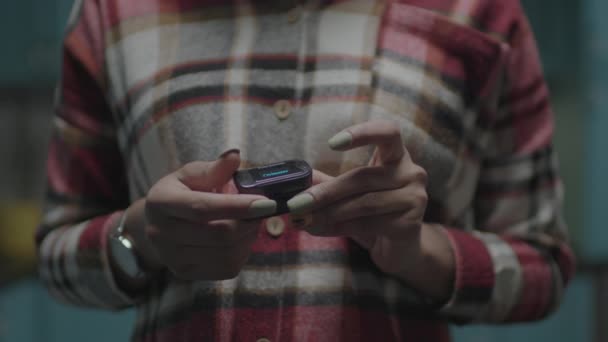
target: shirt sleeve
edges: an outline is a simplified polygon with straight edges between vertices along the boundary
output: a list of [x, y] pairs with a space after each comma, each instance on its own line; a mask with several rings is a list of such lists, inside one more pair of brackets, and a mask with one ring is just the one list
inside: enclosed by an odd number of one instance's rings
[[117, 144], [115, 123], [104, 93], [103, 58], [102, 36], [96, 2], [76, 1], [63, 46], [62, 77], [57, 91], [56, 112], [53, 118], [53, 132], [49, 147], [47, 163], [47, 190], [43, 220], [37, 231], [36, 240], [38, 251], [40, 279], [54, 297], [75, 305], [117, 309], [131, 305], [135, 299], [119, 289], [109, 265], [107, 246], [108, 230], [117, 225], [122, 211], [128, 204], [128, 189], [123, 161]]
[[535, 41], [527, 20], [517, 0], [497, 4], [503, 19], [506, 12], [511, 13], [514, 20], [495, 20], [494, 32], [504, 32], [509, 46], [504, 78], [500, 88], [498, 106], [485, 116], [489, 146], [484, 153], [474, 205], [476, 230], [472, 233], [450, 228], [445, 229], [452, 244], [456, 262], [455, 284], [452, 298], [440, 313], [458, 322], [502, 322], [535, 320], [545, 317], [557, 308], [566, 286], [574, 272], [574, 256], [568, 244], [567, 229], [561, 215], [563, 191], [559, 176], [555, 152], [552, 147], [553, 115], [550, 107], [547, 87], [543, 76]]

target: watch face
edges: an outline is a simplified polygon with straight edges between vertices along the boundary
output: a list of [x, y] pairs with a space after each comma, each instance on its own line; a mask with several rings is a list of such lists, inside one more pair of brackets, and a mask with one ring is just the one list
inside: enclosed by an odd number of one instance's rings
[[130, 277], [135, 278], [140, 274], [140, 270], [137, 262], [136, 257], [132, 249], [132, 245], [131, 241], [126, 238], [122, 236], [117, 236], [119, 237], [114, 237], [109, 240], [109, 245], [111, 256], [114, 260], [115, 264], [127, 275]]

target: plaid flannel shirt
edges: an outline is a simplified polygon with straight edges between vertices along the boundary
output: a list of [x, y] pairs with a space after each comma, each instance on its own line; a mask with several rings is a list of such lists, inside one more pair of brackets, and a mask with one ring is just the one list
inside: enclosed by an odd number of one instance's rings
[[[529, 321], [542, 318], [555, 309], [573, 272], [574, 258], [567, 244], [567, 233], [560, 211], [562, 192], [552, 145], [552, 115], [532, 33], [518, 1], [465, 0], [333, 1], [90, 0], [76, 2], [64, 41], [63, 67], [48, 161], [48, 196], [44, 219], [37, 234], [41, 278], [54, 296], [72, 304], [113, 309], [137, 306], [134, 340], [211, 340], [332, 341], [449, 340], [448, 323]], [[330, 150], [325, 143], [333, 134], [356, 123], [380, 118], [394, 120], [413, 159], [427, 170], [429, 203], [424, 221], [444, 226], [457, 260], [452, 298], [439, 307], [401, 281], [378, 271], [365, 250], [346, 238], [318, 238], [290, 228], [288, 220], [278, 217], [268, 219], [260, 230], [249, 261], [235, 280], [182, 282], [166, 272], [151, 281], [144, 292], [129, 296], [117, 284], [108, 263], [107, 236], [130, 201], [143, 197], [156, 180], [181, 165], [194, 160], [213, 160], [228, 148], [240, 148], [243, 166], [294, 158], [305, 159], [315, 168], [334, 175], [367, 163], [372, 150], [363, 148], [343, 153]]]

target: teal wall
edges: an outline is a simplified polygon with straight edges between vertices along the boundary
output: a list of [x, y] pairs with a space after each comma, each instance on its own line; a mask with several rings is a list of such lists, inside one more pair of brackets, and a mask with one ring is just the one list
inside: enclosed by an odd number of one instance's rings
[[52, 85], [57, 78], [60, 59], [60, 42], [67, 17], [73, 0], [19, 0], [17, 1], [2, 1], [0, 12], [0, 40], [3, 46], [0, 58], [0, 87], [38, 87]]
[[127, 341], [129, 337], [134, 318], [134, 312], [130, 310], [118, 313], [95, 310], [82, 309], [60, 304], [51, 298], [36, 280], [26, 280], [4, 289], [0, 293], [0, 342], [57, 342], [80, 341], [96, 342], [109, 341]]
[[583, 53], [586, 58], [583, 69], [583, 74], [586, 80], [583, 99], [584, 116], [586, 117], [585, 161], [584, 186], [586, 196], [584, 202], [585, 229], [583, 237], [584, 247], [582, 254], [586, 259], [596, 263], [602, 263], [608, 260], [608, 206], [606, 199], [608, 192], [608, 30], [608, 0], [586, 0], [582, 15], [582, 29], [584, 38]]

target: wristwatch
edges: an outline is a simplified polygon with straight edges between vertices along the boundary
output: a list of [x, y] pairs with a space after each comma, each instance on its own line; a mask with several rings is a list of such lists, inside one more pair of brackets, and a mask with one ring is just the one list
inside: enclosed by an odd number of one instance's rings
[[119, 225], [110, 233], [109, 240], [109, 245], [110, 257], [114, 266], [118, 268], [118, 271], [136, 281], [143, 280], [148, 277], [147, 272], [143, 269], [141, 261], [136, 252], [134, 243], [131, 237], [125, 233], [126, 210], [122, 215]]

